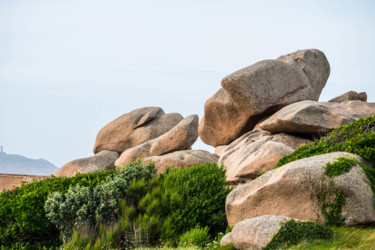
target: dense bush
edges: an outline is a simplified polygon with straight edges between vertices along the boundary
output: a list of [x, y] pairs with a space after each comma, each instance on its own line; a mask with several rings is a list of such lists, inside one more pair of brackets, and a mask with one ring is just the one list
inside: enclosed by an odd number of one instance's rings
[[198, 226], [194, 228], [181, 235], [179, 242], [179, 247], [194, 246], [198, 246], [203, 248], [207, 246], [210, 242], [210, 237], [208, 233], [208, 227], [202, 228]]
[[219, 231], [224, 232], [227, 226], [225, 211], [225, 199], [230, 190], [225, 185], [225, 169], [214, 164], [210, 165], [204, 164], [195, 167], [167, 171], [164, 175], [160, 175], [149, 181], [141, 180], [132, 184], [127, 191], [121, 207], [121, 213], [116, 222], [109, 223], [105, 221], [96, 229], [74, 231], [71, 242], [64, 246], [69, 249], [78, 247], [117, 248], [134, 247], [134, 237], [129, 237], [129, 232], [133, 229], [146, 228], [148, 233], [148, 243], [152, 245], [158, 245], [162, 244], [177, 245], [180, 235], [197, 226], [203, 227], [206, 234], [210, 231], [211, 235]]
[[110, 171], [104, 171], [87, 174], [79, 174], [72, 178], [64, 177], [53, 177], [37, 182], [35, 182], [15, 188], [14, 191], [9, 190], [0, 193], [0, 246], [17, 248], [22, 245], [28, 249], [39, 249], [43, 246], [57, 246], [61, 244], [59, 237], [59, 232], [55, 226], [47, 219], [43, 208], [46, 200], [49, 193], [56, 191], [63, 193], [67, 192], [70, 186], [80, 185], [92, 189], [103, 180], [110, 176], [114, 176], [115, 170]]
[[369, 162], [375, 162], [375, 114], [374, 116], [359, 119], [351, 124], [339, 127], [318, 140], [316, 140], [311, 144], [300, 147], [290, 154], [285, 156], [277, 163], [276, 168], [296, 160], [327, 153], [340, 151], [344, 151], [356, 154], [362, 157]]
[[56, 192], [49, 194], [44, 207], [46, 212], [46, 216], [61, 232], [61, 237], [64, 242], [72, 235], [73, 229], [80, 229], [81, 227], [96, 228], [100, 222], [104, 222], [109, 223], [116, 219], [120, 212], [120, 200], [126, 197], [128, 188], [131, 184], [133, 180], [145, 179], [146, 181], [152, 178], [157, 173], [153, 163], [148, 163], [144, 167], [140, 159], [136, 161], [129, 163], [124, 167], [117, 169], [114, 177], [108, 177], [105, 182], [101, 183], [92, 190], [83, 186], [77, 186], [71, 187], [65, 195], [60, 192]]
[[140, 160], [118, 169], [87, 174], [79, 174], [71, 178], [52, 178], [22, 186], [12, 191], [6, 191], [0, 194], [0, 246], [14, 248], [40, 249], [44, 247], [57, 247], [61, 245], [59, 236], [70, 237], [74, 228], [79, 229], [73, 234], [72, 243], [76, 240], [77, 244], [71, 246], [96, 246], [105, 247], [113, 241], [121, 247], [130, 242], [129, 238], [124, 237], [124, 232], [131, 228], [147, 228], [150, 244], [177, 244], [180, 235], [197, 226], [207, 227], [211, 235], [215, 235], [219, 232], [223, 232], [227, 226], [225, 211], [225, 199], [230, 190], [225, 185], [225, 168], [204, 164], [190, 168], [167, 171], [164, 175], [155, 176], [155, 168], [151, 163], [144, 167]]
[[74, 231], [72, 239], [65, 247], [69, 249], [82, 248], [89, 248], [92, 246], [99, 249], [108, 248], [130, 248], [142, 245], [152, 245], [165, 244], [169, 242], [173, 244], [176, 240], [178, 236], [173, 226], [169, 215], [171, 211], [183, 205], [182, 198], [178, 193], [174, 181], [173, 176], [158, 176], [148, 182], [144, 180], [134, 181], [127, 190], [126, 199], [122, 200], [121, 205], [121, 213], [116, 222], [108, 224], [104, 222], [100, 225], [98, 230], [94, 228], [82, 232], [78, 230]]
[[329, 229], [319, 224], [311, 222], [300, 222], [292, 219], [288, 221], [281, 224], [281, 228], [279, 229], [278, 233], [274, 235], [269, 243], [263, 250], [278, 249], [284, 249], [291, 246], [296, 244], [303, 240], [325, 239], [329, 239], [333, 237], [333, 232]]
[[208, 226], [210, 235], [215, 236], [220, 232], [224, 232], [227, 227], [227, 223], [225, 209], [225, 200], [231, 189], [226, 186], [225, 169], [214, 164], [203, 164], [194, 167], [171, 171], [173, 172], [169, 173], [175, 176], [179, 192], [184, 198], [184, 206], [176, 210], [172, 211], [172, 221], [179, 233], [183, 233], [192, 228], [198, 225], [202, 227]]

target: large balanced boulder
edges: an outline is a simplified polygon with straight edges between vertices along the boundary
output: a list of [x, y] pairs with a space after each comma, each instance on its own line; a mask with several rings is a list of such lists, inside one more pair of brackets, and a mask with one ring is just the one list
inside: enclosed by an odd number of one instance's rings
[[283, 132], [288, 133], [295, 133], [316, 134], [329, 132], [335, 128], [351, 123], [360, 118], [370, 116], [375, 114], [375, 103], [369, 103], [356, 100], [358, 101], [346, 101], [342, 103], [328, 102], [304, 101], [292, 104], [280, 110], [258, 125], [262, 129], [275, 133]]
[[[260, 119], [292, 103], [307, 100], [313, 100], [317, 101], [323, 88], [324, 88], [330, 72], [329, 64], [324, 54], [318, 50], [313, 49], [309, 50], [300, 50], [285, 56], [282, 56], [275, 60], [264, 60], [233, 73], [222, 80], [221, 84], [224, 90], [220, 90], [211, 98], [205, 103], [205, 114], [201, 122], [199, 129], [199, 134], [203, 141], [208, 144], [214, 146], [224, 145], [229, 143], [252, 129]], [[224, 118], [233, 118], [235, 119], [223, 119], [219, 116], [224, 116]], [[236, 119], [236, 114], [242, 114]]]
[[197, 115], [190, 115], [184, 119], [179, 122], [176, 126], [164, 134], [152, 140], [143, 143], [135, 147], [125, 150], [115, 164], [117, 166], [122, 166], [131, 161], [134, 161], [138, 158], [145, 158], [153, 156], [157, 156], [180, 150], [185, 150], [191, 147], [198, 138], [198, 127], [199, 119]]
[[302, 138], [282, 133], [283, 134], [272, 134], [266, 131], [259, 129], [247, 133], [234, 141], [230, 145], [226, 146], [222, 152], [220, 152], [219, 165], [223, 164], [227, 171], [227, 182], [230, 183], [235, 184], [247, 182], [274, 168], [277, 162], [284, 156], [291, 153], [298, 147], [311, 143], [309, 139]]
[[167, 132], [184, 118], [178, 113], [165, 114], [161, 108], [157, 107], [144, 107], [123, 115], [108, 124], [99, 131], [94, 148], [94, 153], [97, 153], [103, 150], [109, 150], [121, 153], [127, 149], [138, 145], [155, 138]]
[[178, 151], [164, 155], [160, 156], [155, 156], [144, 159], [145, 162], [152, 161], [155, 163], [155, 166], [159, 173], [164, 173], [168, 167], [175, 168], [182, 168], [189, 167], [205, 163], [217, 163], [219, 157], [215, 154], [212, 154], [207, 151], [203, 150], [181, 150], [183, 151]]
[[106, 170], [115, 168], [114, 164], [120, 155], [116, 152], [105, 150], [93, 156], [85, 158], [74, 160], [66, 164], [57, 171], [53, 176], [60, 177], [64, 176], [67, 177], [72, 177], [79, 173], [89, 173], [103, 170], [108, 169]]
[[236, 224], [233, 228], [231, 232], [231, 240], [234, 247], [241, 250], [244, 249], [261, 249], [267, 245], [271, 241], [273, 236], [278, 233], [281, 227], [281, 223], [291, 219], [287, 217], [281, 216], [264, 215], [250, 219], [244, 220]]
[[276, 215], [317, 222], [324, 222], [325, 219], [320, 210], [324, 203], [316, 197], [326, 197], [326, 205], [334, 202], [336, 195], [340, 192], [346, 195], [346, 201], [342, 208], [341, 214], [345, 219], [345, 225], [370, 224], [375, 223], [374, 196], [368, 180], [361, 167], [356, 165], [351, 168], [350, 171], [330, 178], [325, 175], [325, 167], [327, 163], [337, 161], [337, 158], [345, 156], [353, 157], [364, 164], [368, 164], [361, 157], [351, 154], [343, 152], [335, 152], [311, 157], [295, 161], [274, 170], [268, 172], [249, 183], [237, 187], [226, 197], [226, 209], [228, 224], [232, 226], [243, 220], [252, 218], [263, 215]]
[[364, 92], [358, 93], [354, 91], [350, 91], [345, 93], [330, 100], [329, 101], [329, 102], [333, 102], [340, 103], [345, 101], [358, 100], [366, 102], [367, 100], [367, 96], [366, 92]]

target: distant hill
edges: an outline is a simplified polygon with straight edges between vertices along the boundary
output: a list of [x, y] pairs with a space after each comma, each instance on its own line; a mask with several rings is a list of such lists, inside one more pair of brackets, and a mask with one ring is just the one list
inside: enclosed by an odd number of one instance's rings
[[51, 163], [43, 159], [31, 159], [20, 155], [12, 154], [7, 154], [3, 152], [0, 152], [0, 173], [11, 174], [20, 174], [43, 175], [47, 175], [55, 172], [59, 169]]

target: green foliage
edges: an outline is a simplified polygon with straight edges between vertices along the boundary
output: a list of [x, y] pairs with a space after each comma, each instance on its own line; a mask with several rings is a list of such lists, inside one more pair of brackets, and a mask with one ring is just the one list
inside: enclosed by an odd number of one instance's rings
[[221, 232], [225, 231], [227, 224], [225, 209], [225, 200], [231, 189], [226, 186], [225, 170], [223, 166], [219, 167], [215, 164], [203, 164], [193, 167], [171, 171], [170, 174], [175, 176], [179, 192], [184, 198], [184, 206], [172, 211], [172, 221], [179, 233], [183, 233], [192, 228], [198, 225], [202, 227], [208, 226], [210, 235], [214, 236]]
[[[317, 194], [317, 198], [319, 202], [321, 205], [321, 211], [323, 215], [325, 218], [325, 223], [328, 225], [332, 225], [339, 226], [343, 225], [345, 221], [345, 217], [342, 214], [342, 208], [345, 204], [347, 195], [346, 194], [342, 192], [338, 192], [334, 194], [328, 192], [325, 192]], [[332, 200], [333, 197], [333, 202]]]
[[135, 239], [127, 237], [129, 230], [136, 228], [147, 228], [148, 232], [148, 240], [151, 245], [166, 244], [171, 245], [175, 245], [178, 241], [180, 235], [188, 230], [197, 226], [203, 227], [207, 234], [210, 232], [224, 231], [227, 226], [225, 211], [225, 199], [230, 190], [225, 185], [225, 171], [222, 166], [202, 164], [190, 168], [171, 170], [148, 181], [143, 180], [132, 183], [127, 190], [125, 197], [121, 203], [121, 213], [116, 221], [109, 223], [109, 221], [103, 221], [99, 227], [99, 230], [91, 229], [91, 231], [83, 234], [79, 231], [75, 231], [71, 242], [65, 247], [79, 247], [82, 242], [86, 242], [85, 247], [89, 245], [101, 248], [106, 247], [117, 248], [134, 247], [130, 244]]
[[331, 178], [348, 172], [352, 169], [352, 167], [358, 164], [358, 162], [355, 158], [351, 157], [338, 157], [336, 161], [332, 163], [328, 163], [326, 164], [324, 174], [329, 177]]
[[59, 230], [47, 219], [43, 208], [46, 200], [49, 193], [58, 191], [63, 194], [67, 192], [70, 186], [74, 186], [78, 185], [92, 189], [108, 176], [112, 176], [115, 172], [114, 170], [109, 170], [87, 174], [79, 174], [74, 177], [53, 177], [41, 181], [23, 185], [14, 189], [14, 191], [9, 190], [0, 193], [0, 246], [5, 247], [13, 247], [16, 249], [20, 246], [26, 246], [28, 250], [34, 248], [39, 249], [45, 247], [61, 245], [59, 238]]
[[279, 162], [277, 163], [275, 169], [293, 161], [317, 155], [333, 152], [344, 151], [356, 154], [362, 157], [369, 162], [375, 162], [375, 114], [374, 116], [359, 119], [351, 124], [339, 127], [320, 139], [316, 140], [312, 143], [301, 147], [297, 149], [292, 153], [281, 158]]
[[58, 178], [54, 177], [17, 188], [13, 191], [6, 191], [0, 194], [0, 247], [20, 249], [24, 246], [28, 249], [58, 246], [61, 244], [60, 235], [65, 239], [71, 238], [71, 244], [65, 244], [66, 248], [107, 248], [113, 245], [120, 248], [129, 244], [133, 239], [124, 236], [129, 229], [140, 228], [147, 228], [150, 242], [154, 244], [166, 243], [171, 245], [178, 244], [179, 235], [196, 226], [207, 227], [211, 236], [223, 231], [227, 226], [225, 211], [225, 199], [230, 190], [225, 185], [225, 171], [223, 167], [205, 164], [185, 169], [172, 170], [163, 175], [155, 176], [156, 171], [152, 162], [143, 167], [142, 161], [139, 160], [119, 169], [88, 174], [79, 174], [71, 178]]
[[[321, 211], [324, 216], [326, 220], [326, 225], [331, 225], [340, 226], [344, 224], [346, 218], [342, 214], [342, 208], [345, 204], [347, 195], [345, 193], [334, 190], [332, 181], [329, 183], [330, 187], [326, 190], [316, 195], [321, 207]], [[368, 167], [361, 163], [356, 159], [352, 157], [339, 157], [336, 161], [332, 163], [328, 163], [325, 167], [325, 172], [324, 172], [327, 177], [331, 178], [350, 171], [353, 166], [357, 165], [361, 167], [366, 176], [369, 181], [368, 185], [369, 184], [373, 192], [374, 197], [375, 195], [375, 169]], [[374, 200], [374, 208], [375, 206], [375, 198]]]
[[319, 224], [311, 222], [300, 222], [292, 219], [288, 221], [283, 223], [282, 223], [278, 233], [273, 236], [272, 239], [267, 246], [263, 248], [264, 250], [277, 249], [284, 249], [291, 246], [296, 244], [303, 240], [326, 239], [331, 239], [333, 236], [333, 232], [329, 229]]
[[[325, 219], [325, 224], [330, 225], [340, 226], [344, 224], [345, 218], [342, 214], [342, 208], [345, 204], [347, 195], [345, 193], [337, 191], [332, 180], [330, 179], [326, 189], [317, 194], [316, 196], [320, 205], [321, 211]], [[355, 158], [346, 156], [347, 157], [338, 157], [337, 160], [332, 163], [327, 163], [324, 167], [324, 173], [326, 177], [332, 178], [339, 175], [349, 172], [354, 165], [359, 165], [359, 162]]]
[[[129, 163], [124, 167], [117, 169], [114, 177], [108, 177], [106, 181], [97, 186], [92, 190], [86, 187], [75, 186], [70, 188], [66, 194], [61, 194], [60, 192], [50, 193], [44, 207], [48, 219], [57, 226], [61, 233], [61, 237], [64, 243], [72, 235], [73, 229], [80, 230], [82, 226], [89, 228], [97, 228], [100, 222], [110, 223], [115, 220], [120, 213], [120, 200], [125, 198], [129, 194], [128, 189], [132, 184], [134, 180], [138, 180], [143, 179], [148, 180], [157, 172], [153, 163], [148, 163], [144, 167], [141, 160]], [[142, 195], [141, 189], [138, 189], [130, 194]]]
[[63, 195], [59, 192], [50, 193], [48, 197], [44, 207], [46, 213], [46, 217], [60, 230], [61, 237], [63, 242], [72, 234], [72, 229], [87, 225], [87, 224], [91, 226], [93, 224], [93, 220], [92, 215], [94, 211], [95, 207], [95, 203], [93, 197], [92, 192], [89, 188], [85, 187], [75, 186], [76, 187], [71, 187], [65, 195]]
[[208, 227], [202, 228], [198, 226], [196, 226], [196, 227], [188, 231], [182, 235], [181, 236], [179, 241], [179, 245], [180, 247], [189, 246], [198, 246], [203, 248], [204, 247], [208, 244], [210, 243], [210, 237], [208, 233], [209, 228]]
[[328, 240], [320, 239], [300, 242], [299, 244], [289, 249], [313, 249], [317, 250], [326, 249], [374, 249], [375, 243], [375, 228], [373, 227], [363, 228], [365, 227], [329, 227], [333, 232], [333, 238]]
[[[172, 244], [176, 241], [177, 235], [169, 216], [170, 212], [184, 204], [182, 198], [178, 193], [173, 176], [159, 176], [147, 182], [143, 180], [137, 181], [134, 180], [127, 190], [126, 199], [121, 201], [121, 214], [116, 222], [111, 224], [101, 224], [98, 232], [93, 228], [90, 232], [81, 233], [75, 230], [71, 242], [64, 246], [67, 248], [96, 246], [100, 249], [107, 247], [112, 248], [126, 248], [135, 247], [136, 243], [153, 245], [170, 242]], [[130, 234], [131, 230], [136, 230], [139, 232]]]
[[358, 162], [358, 164], [362, 169], [366, 176], [369, 182], [368, 183], [372, 190], [374, 198], [374, 208], [375, 206], [375, 169], [371, 167], [368, 167], [363, 164]]

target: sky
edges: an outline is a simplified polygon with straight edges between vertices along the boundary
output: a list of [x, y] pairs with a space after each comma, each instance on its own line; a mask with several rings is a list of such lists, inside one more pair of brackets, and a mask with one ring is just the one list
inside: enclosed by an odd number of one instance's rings
[[[204, 103], [221, 87], [220, 82], [226, 75], [262, 60], [273, 59], [300, 49], [316, 48], [324, 52], [331, 66], [331, 74], [319, 100], [326, 101], [347, 91], [367, 92], [369, 102], [375, 102], [375, 1], [367, 0], [352, 1], [342, 0], [293, 1], [265, 0], [254, 1], [220, 0], [172, 0], [168, 1], [122, 0], [0, 0], [0, 143], [8, 154], [19, 154], [33, 159], [44, 158], [59, 167], [74, 159], [91, 156], [97, 133], [103, 127], [116, 118], [137, 108], [152, 106], [161, 107], [167, 113], [178, 112], [185, 117], [191, 114], [198, 114], [201, 120], [204, 112]], [[213, 152], [213, 148], [198, 140], [192, 149], [203, 149]]]

